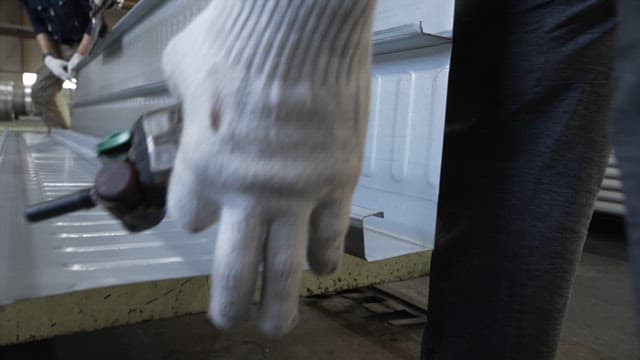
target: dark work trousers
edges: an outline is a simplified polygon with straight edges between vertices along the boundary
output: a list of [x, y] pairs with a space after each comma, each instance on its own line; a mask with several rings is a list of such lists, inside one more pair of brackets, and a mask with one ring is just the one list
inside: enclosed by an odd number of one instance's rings
[[[619, 24], [616, 69], [617, 90], [612, 130], [613, 135], [612, 139], [618, 162], [618, 166], [621, 170], [625, 195], [627, 234], [630, 260], [634, 279], [634, 288], [636, 300], [636, 304], [640, 304], [640, 0], [619, 0]], [[640, 319], [640, 305], [636, 305], [636, 313]]]
[[518, 359], [545, 360], [554, 358], [565, 311], [596, 198], [609, 155], [609, 117], [613, 86], [612, 75], [616, 22], [614, 0], [543, 1], [539, 0], [486, 1], [458, 0], [456, 4], [452, 61], [451, 65], [436, 242], [432, 258], [428, 315], [429, 323], [424, 336], [423, 359], [452, 359]]

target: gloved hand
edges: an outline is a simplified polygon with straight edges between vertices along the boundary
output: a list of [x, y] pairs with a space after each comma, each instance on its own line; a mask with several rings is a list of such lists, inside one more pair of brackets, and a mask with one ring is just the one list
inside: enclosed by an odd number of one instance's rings
[[52, 73], [63, 81], [71, 79], [67, 71], [68, 63], [67, 61], [57, 58], [51, 55], [45, 55], [44, 62], [47, 67]]
[[260, 264], [264, 275], [257, 323], [264, 333], [280, 336], [290, 330], [296, 320], [299, 291], [305, 255], [313, 271], [320, 275], [336, 271], [342, 256], [344, 239], [349, 221], [351, 198], [360, 172], [368, 113], [371, 52], [371, 27], [375, 1], [347, 0], [336, 2], [321, 0], [299, 0], [292, 3], [275, 0], [252, 0], [236, 1], [214, 0], [186, 29], [171, 41], [164, 53], [163, 67], [172, 91], [182, 99], [184, 122], [180, 146], [169, 186], [168, 213], [190, 231], [200, 231], [219, 220], [219, 229], [213, 262], [210, 316], [217, 327], [226, 329], [242, 321], [251, 303]]
[[70, 78], [74, 78], [76, 73], [76, 66], [86, 57], [76, 52], [73, 55], [69, 61], [67, 67], [68, 71], [68, 75]]

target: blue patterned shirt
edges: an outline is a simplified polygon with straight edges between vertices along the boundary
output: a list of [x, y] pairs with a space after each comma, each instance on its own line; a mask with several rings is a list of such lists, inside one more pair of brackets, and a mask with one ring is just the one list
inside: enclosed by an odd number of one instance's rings
[[85, 33], [90, 34], [91, 30], [91, 25], [90, 12], [91, 8], [89, 0], [20, 0], [25, 7], [32, 23], [34, 35], [45, 33], [49, 35], [55, 43], [72, 44], [80, 42]]

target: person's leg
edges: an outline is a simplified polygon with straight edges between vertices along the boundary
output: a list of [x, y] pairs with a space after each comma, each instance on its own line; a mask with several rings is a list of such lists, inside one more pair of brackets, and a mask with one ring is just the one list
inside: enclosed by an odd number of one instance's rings
[[33, 85], [31, 94], [34, 107], [37, 113], [41, 115], [50, 133], [52, 127], [57, 127], [64, 126], [65, 123], [56, 102], [56, 97], [62, 86], [62, 81], [57, 77], [43, 64], [37, 71], [37, 82]]
[[[72, 109], [70, 105], [70, 100], [69, 95], [65, 90], [61, 93], [59, 92], [56, 97], [57, 102], [59, 111], [61, 115], [61, 128], [70, 128], [72, 120]], [[62, 43], [59, 47], [60, 54], [62, 59], [69, 61], [75, 53], [75, 49], [77, 48], [78, 44], [67, 45]]]
[[617, 83], [616, 104], [612, 125], [613, 143], [620, 170], [621, 169], [625, 195], [627, 234], [629, 246], [629, 254], [634, 280], [634, 287], [636, 299], [636, 314], [640, 319], [640, 23], [638, 19], [640, 15], [640, 0], [619, 0], [619, 25], [616, 70]]
[[423, 359], [553, 359], [569, 294], [608, 155], [607, 120], [611, 95], [611, 76], [615, 13], [612, 1], [545, 1], [522, 0], [500, 5], [468, 0], [458, 0], [456, 8], [456, 20], [440, 195], [438, 232], [432, 260], [429, 305], [429, 326], [426, 330]]

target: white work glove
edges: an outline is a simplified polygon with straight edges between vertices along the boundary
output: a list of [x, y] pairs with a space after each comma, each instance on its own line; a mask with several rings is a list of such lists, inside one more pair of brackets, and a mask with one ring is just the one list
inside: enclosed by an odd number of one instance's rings
[[351, 199], [360, 172], [369, 107], [372, 18], [376, 0], [299, 0], [286, 2], [277, 0], [213, 0], [205, 10], [167, 46], [162, 60], [171, 90], [183, 100], [184, 129], [168, 192], [168, 213], [190, 231], [201, 231], [219, 220], [219, 229], [213, 262], [210, 316], [217, 327], [227, 329], [242, 321], [250, 307], [260, 266], [263, 272], [262, 292], [257, 322], [264, 333], [275, 336], [285, 334], [295, 324], [302, 271], [306, 257], [313, 271], [319, 274], [329, 274], [337, 269], [342, 256], [344, 240], [349, 221]]
[[71, 79], [67, 71], [68, 63], [67, 61], [57, 58], [51, 55], [45, 55], [44, 62], [47, 67], [52, 73], [63, 81]]
[[86, 57], [76, 52], [73, 55], [70, 59], [67, 66], [68, 70], [68, 74], [70, 78], [71, 78], [75, 77], [76, 71], [76, 66]]

